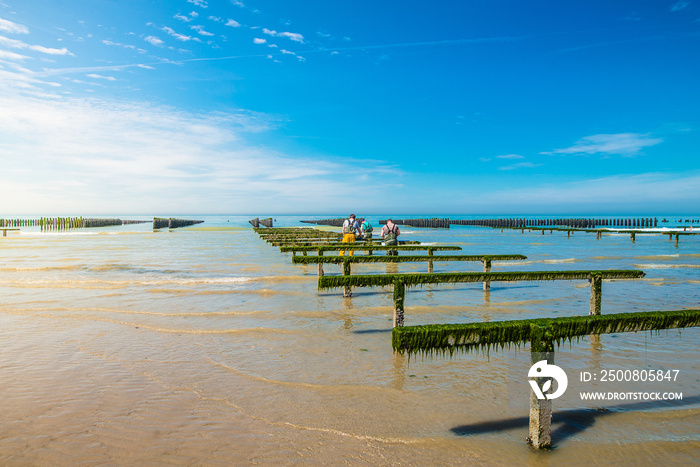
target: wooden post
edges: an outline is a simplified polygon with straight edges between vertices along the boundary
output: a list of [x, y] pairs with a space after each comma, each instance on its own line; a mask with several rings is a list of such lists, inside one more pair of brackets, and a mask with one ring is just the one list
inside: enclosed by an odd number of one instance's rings
[[675, 247], [678, 247], [679, 238], [679, 234], [676, 234], [675, 237]]
[[634, 232], [631, 232], [631, 239], [632, 243], [635, 243], [636, 236]]
[[[351, 274], [351, 264], [348, 260], [344, 260], [343, 263], [343, 274], [347, 276]], [[352, 295], [351, 289], [350, 286], [344, 286], [344, 297], [351, 297]]]
[[591, 291], [590, 308], [589, 315], [601, 315], [602, 284], [602, 280], [601, 276], [595, 275], [588, 280], [591, 284]]
[[[485, 258], [483, 259], [484, 271], [486, 273], [490, 273], [492, 264], [491, 263], [491, 259], [489, 258]], [[490, 291], [490, 281], [486, 280], [488, 281], [483, 282], [483, 290], [486, 291]]]
[[324, 275], [323, 267], [323, 263], [319, 262], [318, 265], [318, 276], [320, 277]]
[[397, 280], [394, 284], [394, 304], [393, 323], [393, 327], [400, 327], [404, 325], [404, 309], [405, 287], [403, 281]]
[[[537, 449], [547, 449], [551, 447], [551, 433], [552, 399], [538, 399], [535, 393], [531, 389], [530, 397], [529, 432], [527, 442]], [[531, 363], [534, 364], [545, 359], [548, 364], [554, 364], [554, 351], [553, 342], [544, 339], [544, 330], [541, 330], [541, 337], [533, 337], [531, 341]], [[535, 378], [537, 384], [541, 389], [548, 378]], [[550, 389], [542, 392], [545, 394], [551, 393], [551, 386]]]

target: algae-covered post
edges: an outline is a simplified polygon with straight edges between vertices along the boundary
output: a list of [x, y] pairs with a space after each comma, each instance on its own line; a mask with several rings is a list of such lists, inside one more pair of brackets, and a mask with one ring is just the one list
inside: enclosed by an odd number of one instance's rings
[[403, 327], [404, 323], [404, 308], [405, 290], [405, 286], [403, 281], [400, 279], [394, 282], [393, 298], [394, 298], [393, 326], [394, 327]]
[[[392, 348], [399, 353], [431, 355], [437, 352], [453, 354], [457, 351], [491, 350], [513, 345], [518, 346], [529, 341], [531, 345], [531, 361], [533, 365], [527, 376], [534, 379], [531, 383], [529, 433], [527, 442], [537, 449], [548, 449], [552, 446], [551, 419], [551, 400], [548, 396], [552, 386], [550, 380], [537, 377], [538, 362], [554, 363], [554, 343], [560, 344], [588, 335], [659, 330], [700, 326], [700, 309], [665, 311], [584, 316], [550, 319], [544, 318], [538, 319], [460, 324], [395, 327], [392, 332]], [[543, 398], [539, 399], [534, 393], [536, 384]]]
[[[551, 393], [551, 387], [542, 391], [545, 398], [540, 400], [534, 391], [530, 391], [529, 406], [529, 426], [528, 435], [526, 442], [534, 447], [539, 449], [551, 447], [551, 434], [552, 400], [546, 396]], [[534, 324], [531, 328], [531, 363], [533, 366], [543, 361], [550, 365], [554, 365], [554, 344], [552, 340], [545, 338], [546, 328]], [[539, 388], [544, 388], [545, 383], [551, 378], [539, 377], [533, 378]]]
[[589, 280], [591, 288], [590, 310], [589, 315], [601, 315], [602, 285], [602, 277], [594, 273]]
[[[351, 275], [351, 263], [346, 258], [343, 262], [343, 273], [346, 277]], [[344, 297], [351, 297], [352, 295], [351, 288], [348, 284], [344, 288]]]
[[[490, 273], [491, 271], [491, 258], [484, 258], [482, 262], [483, 262], [484, 272], [486, 273]], [[485, 291], [489, 291], [490, 289], [490, 282], [491, 281], [487, 280], [483, 282], [483, 290]]]

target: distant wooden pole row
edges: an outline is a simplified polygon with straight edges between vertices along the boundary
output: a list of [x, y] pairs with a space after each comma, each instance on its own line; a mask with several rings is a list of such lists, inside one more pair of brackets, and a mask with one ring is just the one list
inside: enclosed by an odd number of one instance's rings
[[0, 227], [28, 227], [39, 226], [40, 220], [36, 219], [0, 219]]
[[202, 220], [191, 220], [172, 218], [153, 218], [153, 230], [156, 230], [168, 227], [166, 228], [172, 229], [189, 226], [205, 222]]
[[658, 227], [658, 218], [628, 218], [606, 219], [569, 218], [547, 219], [507, 218], [501, 219], [480, 219], [458, 220], [451, 220], [450, 223], [454, 225], [464, 225], [494, 227], [518, 227], [541, 226], [563, 226], [579, 228], [587, 228], [601, 226], [640, 227]]
[[[448, 229], [450, 228], [450, 224], [455, 222], [447, 218], [429, 218], [427, 219], [408, 219], [398, 220], [392, 219], [392, 222], [398, 225], [403, 225], [411, 227], [424, 228], [441, 228]], [[387, 220], [380, 220], [379, 223], [382, 224], [386, 224]]]
[[[658, 218], [620, 218], [606, 219], [584, 218], [562, 218], [540, 219], [514, 218], [486, 219], [472, 219], [460, 220], [445, 218], [408, 219], [392, 219], [395, 224], [423, 228], [442, 228], [449, 229], [451, 225], [498, 227], [525, 227], [548, 226], [562, 226], [576, 228], [615, 227], [634, 227], [645, 228], [658, 227]], [[304, 223], [341, 227], [345, 219], [340, 218], [336, 219], [310, 220], [300, 221]], [[386, 224], [386, 220], [380, 220], [379, 224]]]
[[271, 218], [264, 219], [260, 220], [259, 218], [256, 218], [248, 221], [256, 229], [260, 227], [260, 225], [265, 226], [263, 227], [273, 228], [273, 219]]
[[345, 218], [339, 218], [335, 219], [313, 220], [303, 220], [300, 222], [310, 224], [323, 225], [337, 227], [342, 227], [345, 220]]

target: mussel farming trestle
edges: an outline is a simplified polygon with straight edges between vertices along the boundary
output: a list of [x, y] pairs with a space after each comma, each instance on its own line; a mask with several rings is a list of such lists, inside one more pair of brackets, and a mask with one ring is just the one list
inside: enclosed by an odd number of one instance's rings
[[174, 229], [177, 228], [189, 226], [205, 222], [202, 220], [191, 220], [172, 218], [164, 219], [166, 218], [153, 218], [153, 229], [156, 230], [164, 228]]
[[[545, 319], [538, 319], [460, 324], [431, 325], [400, 327], [395, 327], [392, 332], [392, 346], [397, 353], [420, 354], [448, 353], [452, 355], [456, 351], [486, 350], [497, 349], [512, 345], [519, 346], [529, 341], [532, 367], [528, 376], [533, 390], [530, 391], [529, 434], [526, 441], [537, 449], [549, 449], [552, 445], [551, 421], [552, 417], [552, 399], [558, 396], [552, 393], [554, 387], [552, 380], [557, 379], [557, 392], [561, 390], [559, 379], [542, 373], [542, 377], [537, 377], [537, 370], [547, 365], [554, 365], [554, 345], [589, 335], [659, 330], [700, 326], [700, 309], [629, 313]], [[536, 386], [542, 394], [536, 395], [534, 391]]]
[[404, 325], [404, 308], [405, 288], [427, 284], [487, 282], [547, 281], [560, 280], [588, 280], [591, 284], [590, 314], [595, 315], [601, 312], [602, 279], [636, 279], [644, 277], [645, 273], [640, 270], [582, 270], [580, 271], [535, 271], [513, 272], [455, 273], [412, 274], [358, 275], [324, 276], [318, 278], [318, 290], [338, 288], [342, 287], [346, 290], [350, 287], [372, 287], [393, 286], [394, 302], [394, 313], [393, 322], [395, 327]]

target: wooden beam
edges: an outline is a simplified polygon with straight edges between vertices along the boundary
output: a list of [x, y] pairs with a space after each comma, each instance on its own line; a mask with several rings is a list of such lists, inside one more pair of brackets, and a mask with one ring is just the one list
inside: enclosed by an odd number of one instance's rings
[[[392, 347], [399, 353], [420, 353], [447, 352], [451, 354], [458, 349], [496, 348], [511, 344], [518, 345], [529, 341], [531, 345], [531, 361], [533, 365], [544, 360], [549, 364], [554, 364], [554, 344], [591, 334], [600, 334], [659, 330], [700, 326], [700, 309], [613, 314], [614, 315], [595, 315], [566, 318], [522, 320], [465, 324], [394, 327], [392, 334]], [[551, 427], [552, 403], [550, 398], [539, 399], [531, 390], [530, 398], [529, 433], [527, 442], [537, 449], [551, 448]], [[535, 378], [536, 384], [542, 389], [545, 378]]]

